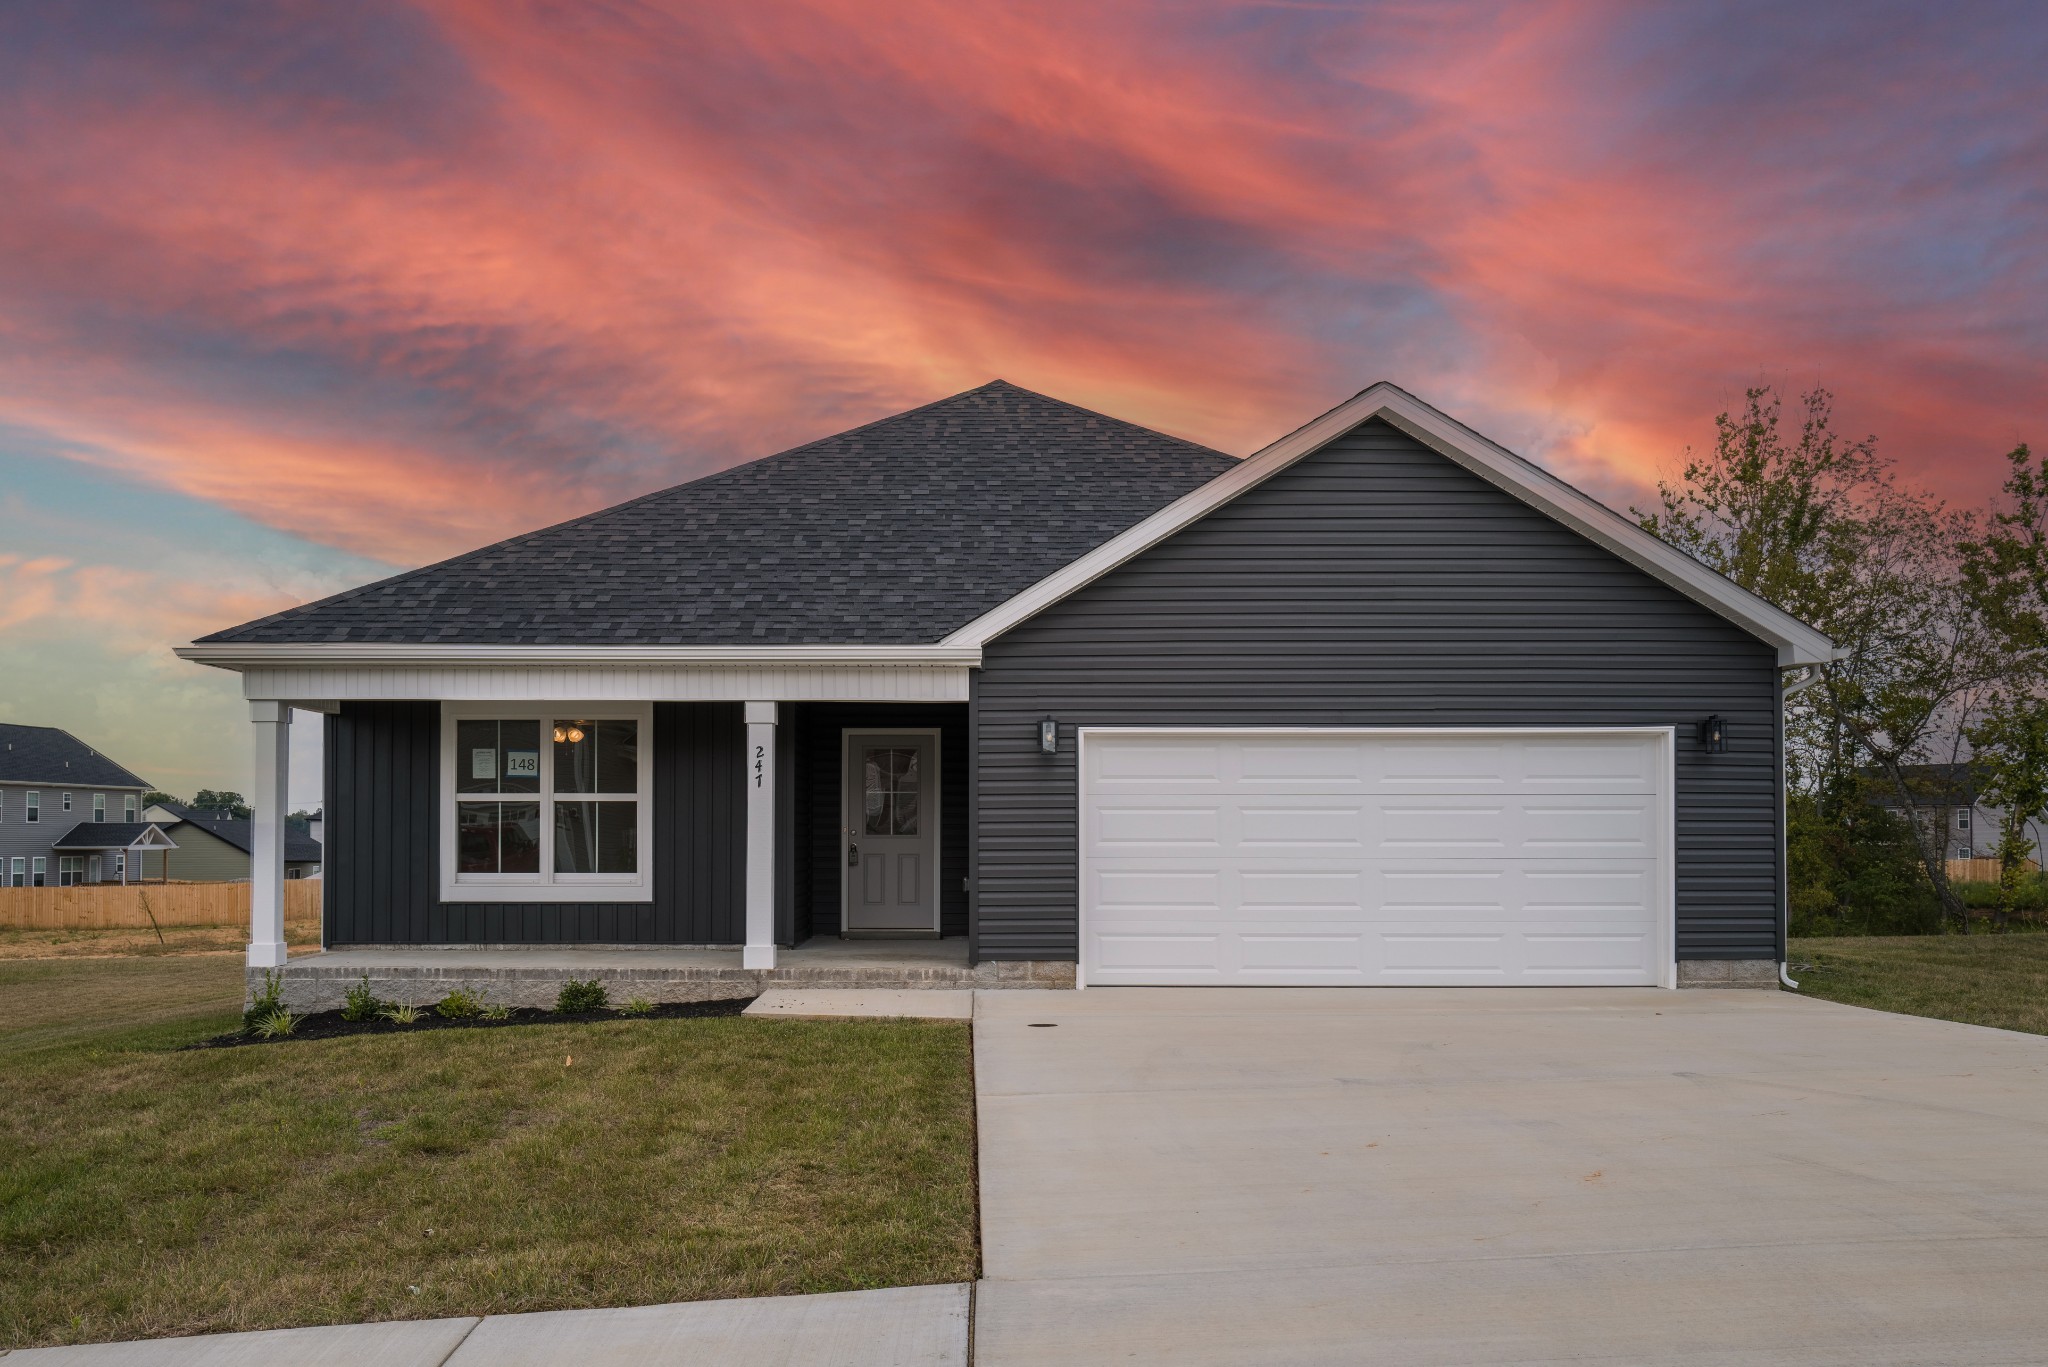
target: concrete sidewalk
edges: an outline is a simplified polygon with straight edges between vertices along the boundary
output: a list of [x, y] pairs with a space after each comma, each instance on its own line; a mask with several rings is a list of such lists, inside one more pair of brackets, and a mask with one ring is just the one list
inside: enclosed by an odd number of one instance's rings
[[976, 1367], [1034, 1367], [1103, 1362], [1205, 1367], [1498, 1364], [2007, 1364], [2048, 1362], [2048, 1039], [1838, 1006], [1779, 993], [1539, 989], [1091, 989], [1082, 993], [978, 997], [975, 1035], [985, 1270], [975, 1301]]
[[0, 1353], [8, 1367], [357, 1367], [666, 1367], [678, 1363], [714, 1367], [966, 1367], [971, 1288], [957, 1284], [808, 1296], [755, 1298], [655, 1306], [309, 1328]]

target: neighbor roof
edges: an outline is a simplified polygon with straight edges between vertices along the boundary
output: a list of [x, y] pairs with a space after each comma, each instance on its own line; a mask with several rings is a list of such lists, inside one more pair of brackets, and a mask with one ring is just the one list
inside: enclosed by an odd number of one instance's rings
[[44, 783], [59, 787], [148, 788], [147, 782], [60, 728], [0, 723], [0, 781]]
[[175, 842], [161, 830], [161, 823], [145, 822], [99, 822], [85, 821], [77, 824], [61, 838], [53, 842], [52, 849], [73, 849], [94, 850], [139, 848], [177, 848]]
[[1238, 463], [1222, 453], [997, 381], [926, 406], [462, 556], [201, 638], [202, 642], [263, 644], [694, 645], [918, 644], [937, 641]]
[[[218, 809], [196, 809], [172, 801], [158, 804], [181, 818], [172, 828], [192, 827], [213, 835], [245, 853], [252, 852], [251, 819], [222, 815]], [[287, 825], [284, 856], [287, 862], [319, 862], [322, 857], [321, 844], [305, 832]]]

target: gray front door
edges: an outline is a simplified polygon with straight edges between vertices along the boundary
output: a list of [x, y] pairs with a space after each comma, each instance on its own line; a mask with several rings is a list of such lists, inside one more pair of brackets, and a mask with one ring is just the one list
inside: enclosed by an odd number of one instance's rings
[[938, 928], [938, 739], [936, 733], [847, 731], [845, 741], [844, 929], [849, 933], [937, 934]]

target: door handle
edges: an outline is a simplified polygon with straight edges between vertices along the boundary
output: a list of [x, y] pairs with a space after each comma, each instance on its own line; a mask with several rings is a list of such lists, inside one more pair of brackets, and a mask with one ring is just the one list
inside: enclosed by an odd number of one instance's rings
[[849, 867], [858, 866], [860, 859], [859, 848], [858, 844], [849, 842], [847, 862]]

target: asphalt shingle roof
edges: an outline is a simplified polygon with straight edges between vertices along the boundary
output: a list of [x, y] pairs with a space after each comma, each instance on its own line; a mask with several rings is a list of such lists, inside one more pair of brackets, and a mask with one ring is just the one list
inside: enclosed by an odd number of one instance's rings
[[148, 788], [147, 782], [60, 728], [0, 723], [0, 781], [42, 783], [54, 786], [86, 787], [90, 786]]
[[[180, 817], [177, 823], [163, 823], [175, 840], [180, 828], [193, 827], [206, 831], [246, 853], [252, 850], [251, 822], [249, 818], [223, 816], [213, 809], [190, 808], [182, 804], [166, 802], [159, 804]], [[287, 826], [284, 856], [288, 862], [316, 862], [322, 859], [321, 844], [299, 828]]]
[[670, 645], [909, 644], [934, 642], [1237, 463], [1231, 456], [996, 381], [926, 406], [602, 511], [203, 638], [208, 642]]
[[[142, 822], [93, 822], [89, 820], [77, 824], [61, 838], [52, 843], [53, 849], [103, 849], [126, 848], [152, 827], [161, 828], [164, 823]], [[166, 833], [174, 842], [176, 836]]]

